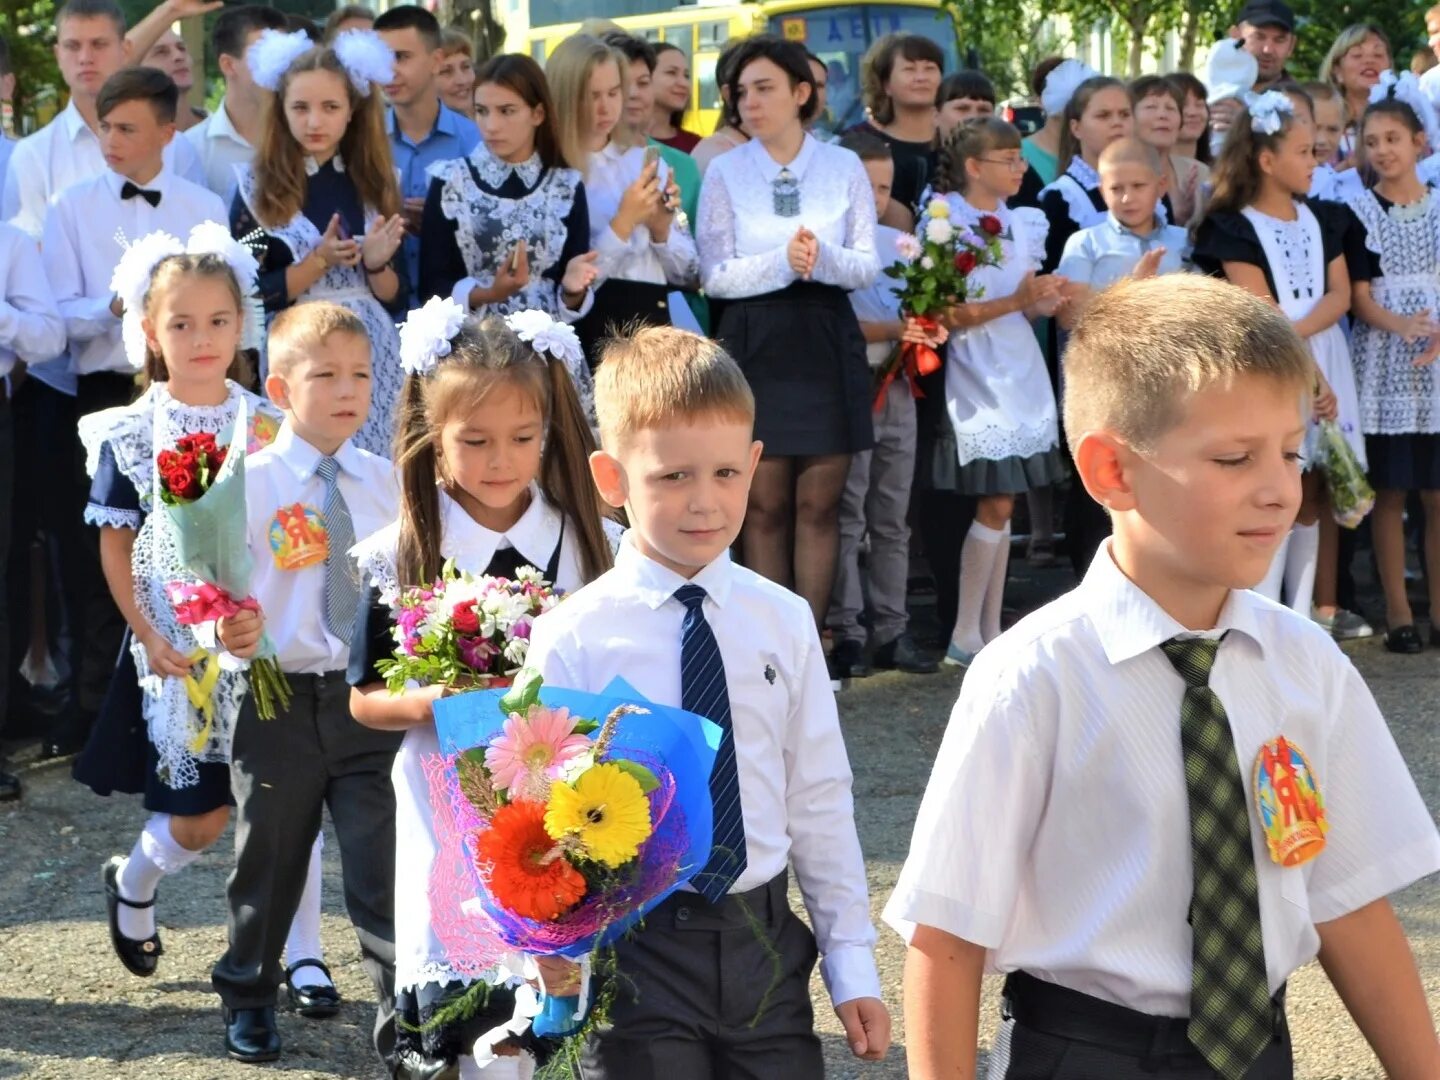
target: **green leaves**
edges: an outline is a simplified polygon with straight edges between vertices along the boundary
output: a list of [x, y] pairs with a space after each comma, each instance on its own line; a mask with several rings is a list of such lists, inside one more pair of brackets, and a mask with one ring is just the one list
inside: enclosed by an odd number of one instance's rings
[[543, 682], [543, 678], [537, 670], [530, 668], [524, 668], [515, 677], [509, 692], [501, 700], [500, 705], [505, 714], [516, 713], [525, 714], [531, 706], [538, 703]]
[[639, 784], [643, 793], [647, 794], [657, 789], [660, 785], [658, 779], [651, 770], [633, 761], [622, 759], [613, 759], [608, 763], [613, 765], [634, 778]]

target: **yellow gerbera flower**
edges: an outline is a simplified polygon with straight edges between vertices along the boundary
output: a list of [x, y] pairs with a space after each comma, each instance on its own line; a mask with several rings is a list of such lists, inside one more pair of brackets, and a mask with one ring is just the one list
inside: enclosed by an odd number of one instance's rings
[[612, 868], [621, 866], [635, 858], [639, 847], [652, 833], [649, 802], [638, 781], [618, 766], [606, 763], [593, 766], [580, 775], [573, 784], [553, 783], [544, 819], [546, 832], [557, 841], [572, 837], [578, 841], [585, 856]]

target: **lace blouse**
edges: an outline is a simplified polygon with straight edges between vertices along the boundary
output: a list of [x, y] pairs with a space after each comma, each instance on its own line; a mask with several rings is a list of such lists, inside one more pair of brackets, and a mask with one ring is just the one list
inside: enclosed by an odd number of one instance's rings
[[854, 153], [806, 135], [796, 158], [785, 167], [775, 161], [756, 139], [714, 160], [702, 185], [696, 233], [700, 255], [702, 286], [709, 295], [722, 299], [749, 298], [783, 289], [800, 279], [788, 262], [787, 246], [799, 227], [807, 227], [819, 240], [819, 253], [811, 280], [850, 291], [870, 285], [880, 268], [875, 246], [876, 219], [873, 195], [866, 172]]

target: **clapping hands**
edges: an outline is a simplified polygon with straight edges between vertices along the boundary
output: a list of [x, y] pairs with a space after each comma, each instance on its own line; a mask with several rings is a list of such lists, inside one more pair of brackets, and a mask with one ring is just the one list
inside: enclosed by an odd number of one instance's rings
[[810, 280], [818, 260], [819, 250], [819, 240], [807, 227], [800, 226], [786, 247], [787, 259], [792, 270], [804, 280]]
[[405, 236], [405, 222], [402, 213], [387, 218], [382, 215], [375, 220], [361, 243], [361, 255], [365, 272], [374, 274], [382, 272], [394, 256]]

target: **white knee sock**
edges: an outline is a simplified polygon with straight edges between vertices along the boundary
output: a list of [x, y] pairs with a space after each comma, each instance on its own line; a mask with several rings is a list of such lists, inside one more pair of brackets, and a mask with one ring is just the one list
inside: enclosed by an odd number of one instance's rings
[[952, 634], [952, 641], [956, 647], [970, 653], [978, 652], [986, 642], [980, 629], [984, 601], [989, 588], [1001, 542], [1005, 534], [1001, 531], [989, 528], [977, 520], [972, 523], [962, 544], [957, 619]]
[[988, 643], [1000, 635], [1004, 592], [1006, 583], [1011, 543], [1011, 524], [1007, 522], [999, 541], [991, 577], [986, 591], [982, 608], [981, 631], [984, 642]]
[[1291, 536], [1287, 534], [1272, 558], [1272, 562], [1264, 578], [1253, 589], [1267, 598], [1282, 603], [1282, 587], [1285, 574], [1287, 552]]
[[[118, 871], [117, 882], [120, 896], [125, 899], [143, 902], [154, 898], [159, 882], [164, 876], [178, 872], [198, 858], [202, 852], [191, 852], [175, 841], [170, 828], [170, 815], [157, 813], [148, 819], [130, 854]], [[120, 933], [127, 938], [138, 941], [146, 940], [156, 932], [154, 907], [135, 909], [122, 904], [117, 908]]]
[[1319, 522], [1308, 525], [1296, 524], [1292, 530], [1285, 556], [1285, 573], [1284, 604], [1308, 618], [1312, 616], [1314, 587], [1318, 563], [1319, 543]]
[[[323, 960], [323, 949], [320, 938], [322, 898], [322, 855], [324, 844], [323, 831], [316, 835], [307, 869], [305, 886], [287, 937], [284, 958], [287, 965], [303, 959]], [[300, 987], [331, 984], [320, 969], [308, 965], [295, 971], [292, 984]]]

